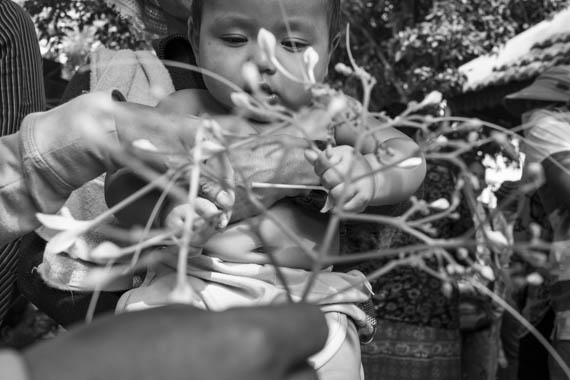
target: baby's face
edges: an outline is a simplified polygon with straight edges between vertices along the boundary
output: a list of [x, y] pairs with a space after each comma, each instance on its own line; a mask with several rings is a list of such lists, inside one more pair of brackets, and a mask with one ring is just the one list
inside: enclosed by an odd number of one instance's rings
[[[277, 38], [276, 57], [287, 70], [299, 78], [303, 78], [303, 67], [302, 60], [303, 52], [310, 46], [319, 54], [319, 61], [315, 69], [315, 79], [323, 82], [329, 61], [329, 39], [328, 22], [325, 1], [321, 0], [208, 0], [204, 3], [200, 31], [199, 40], [193, 42], [199, 66], [214, 72], [229, 80], [243, 89], [247, 90], [242, 74], [242, 67], [247, 62], [253, 62], [258, 66], [262, 76], [262, 87], [267, 93], [267, 101], [271, 104], [280, 104], [295, 110], [310, 103], [310, 95], [304, 85], [291, 81], [275, 70], [272, 64], [263, 59], [257, 40], [259, 30], [263, 28], [271, 32]], [[230, 95], [234, 90], [214, 79], [205, 75], [205, 83], [209, 91], [219, 102], [228, 107], [232, 107]], [[284, 15], [281, 9], [280, 2], [283, 7]], [[283, 19], [286, 14], [287, 22]]]

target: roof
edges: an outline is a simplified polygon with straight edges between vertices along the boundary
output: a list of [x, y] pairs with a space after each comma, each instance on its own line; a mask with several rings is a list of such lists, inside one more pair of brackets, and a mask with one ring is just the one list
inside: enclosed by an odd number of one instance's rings
[[463, 93], [481, 91], [489, 87], [501, 86], [516, 82], [525, 82], [532, 79], [549, 67], [561, 64], [570, 63], [570, 6], [554, 15], [552, 19], [543, 21], [537, 24], [509, 40], [499, 50], [497, 54], [481, 56], [459, 67], [459, 71], [467, 76], [467, 80], [463, 88]]

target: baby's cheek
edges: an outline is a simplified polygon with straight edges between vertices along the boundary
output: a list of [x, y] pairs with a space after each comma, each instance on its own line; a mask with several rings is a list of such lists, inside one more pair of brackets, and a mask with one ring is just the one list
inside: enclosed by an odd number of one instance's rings
[[302, 85], [289, 81], [285, 84], [286, 88], [281, 94], [284, 99], [285, 106], [294, 110], [298, 110], [303, 107], [311, 104], [311, 92]]

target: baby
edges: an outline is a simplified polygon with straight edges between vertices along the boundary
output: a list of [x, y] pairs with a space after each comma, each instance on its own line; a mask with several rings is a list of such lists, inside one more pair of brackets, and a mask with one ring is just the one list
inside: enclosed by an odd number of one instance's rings
[[[325, 80], [331, 54], [338, 39], [340, 8], [340, 0], [193, 0], [189, 36], [199, 66], [224, 78], [246, 91], [253, 91], [243, 76], [244, 65], [253, 63], [260, 73], [261, 83], [257, 95], [267, 104], [297, 111], [311, 105], [313, 97], [305, 84], [294, 81], [282, 73], [258, 44], [258, 35], [261, 29], [271, 32], [276, 38], [275, 56], [282, 66], [296, 78], [303, 78], [306, 71], [302, 56], [311, 47], [320, 57], [314, 68], [314, 79], [318, 82]], [[193, 304], [198, 307], [219, 310], [231, 307], [287, 302], [289, 296], [296, 301], [300, 300], [307, 285], [311, 280], [312, 259], [305, 254], [307, 250], [319, 251], [327, 234], [328, 216], [308, 211], [288, 198], [283, 198], [271, 207], [268, 212], [239, 221], [234, 221], [226, 228], [203, 241], [203, 254], [189, 259], [187, 270], [188, 281], [196, 294]], [[334, 146], [330, 146], [322, 154], [310, 149], [305, 154], [335, 204], [343, 197], [345, 211], [359, 212], [369, 205], [392, 204], [408, 198], [422, 182], [425, 172], [424, 161], [412, 168], [391, 167], [369, 176], [365, 174], [415, 154], [417, 146], [410, 138], [392, 128], [384, 128], [355, 151], [357, 134], [353, 126], [340, 124], [334, 127]], [[329, 336], [326, 346], [310, 360], [322, 379], [358, 379], [362, 377], [357, 329], [366, 325], [366, 315], [354, 304], [366, 301], [370, 298], [369, 285], [361, 272], [337, 273], [325, 267], [313, 283], [307, 300], [321, 304], [329, 326]], [[233, 113], [232, 95], [235, 89], [209, 75], [204, 75], [205, 90], [191, 89], [179, 91], [171, 95], [158, 105], [161, 111], [209, 116], [215, 119]], [[176, 281], [174, 266], [166, 264], [148, 274], [141, 287], [131, 290], [123, 295], [117, 306], [117, 313], [166, 304]], [[269, 125], [262, 116], [254, 113], [240, 130], [231, 132], [249, 136], [257, 134]], [[188, 205], [171, 204], [167, 210], [166, 224], [182, 224]], [[380, 163], [375, 153], [376, 143], [381, 143], [393, 153]], [[327, 255], [338, 255], [338, 236], [328, 248]], [[343, 180], [349, 170], [353, 178], [363, 175], [364, 179], [348, 183]], [[268, 251], [281, 268], [279, 274], [270, 263]], [[371, 117], [367, 122], [372, 128], [380, 123]], [[294, 242], [282, 227], [286, 228], [298, 238]], [[321, 135], [326, 139], [328, 134], [324, 130]]]

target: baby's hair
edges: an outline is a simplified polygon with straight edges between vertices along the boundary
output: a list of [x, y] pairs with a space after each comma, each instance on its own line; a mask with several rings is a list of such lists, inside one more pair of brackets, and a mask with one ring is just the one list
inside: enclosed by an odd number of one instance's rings
[[[329, 25], [329, 39], [332, 43], [334, 38], [339, 34], [341, 27], [341, 0], [320, 0], [326, 3], [326, 6]], [[198, 35], [201, 25], [202, 9], [204, 0], [193, 0], [191, 4], [191, 12], [190, 16], [192, 32]]]

